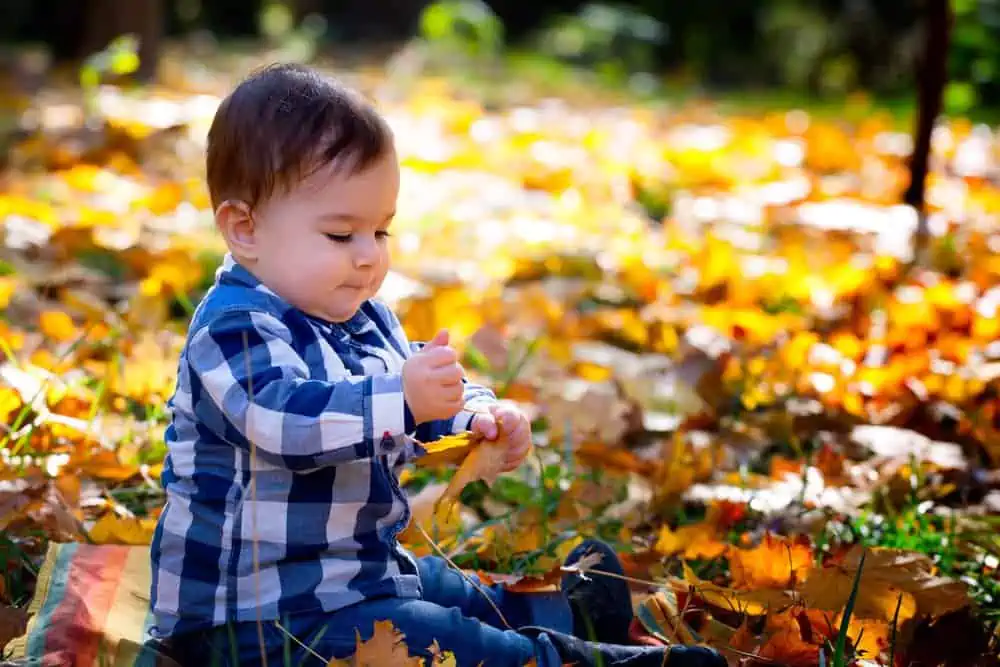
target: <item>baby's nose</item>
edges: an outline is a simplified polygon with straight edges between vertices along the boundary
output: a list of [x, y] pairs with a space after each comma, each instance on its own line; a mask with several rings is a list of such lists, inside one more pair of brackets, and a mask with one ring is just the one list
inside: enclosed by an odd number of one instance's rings
[[359, 242], [356, 246], [354, 256], [354, 261], [357, 266], [369, 266], [374, 264], [378, 258], [378, 248], [374, 241], [365, 241]]

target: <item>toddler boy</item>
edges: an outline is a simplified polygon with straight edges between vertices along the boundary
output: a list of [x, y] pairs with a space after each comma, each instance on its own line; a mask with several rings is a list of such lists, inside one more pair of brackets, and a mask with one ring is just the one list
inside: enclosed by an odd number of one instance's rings
[[[590, 664], [661, 665], [667, 650], [581, 641], [584, 610], [598, 637], [624, 641], [631, 612], [623, 582], [571, 580], [563, 614], [540, 628], [532, 597], [485, 589], [513, 628], [509, 630], [483, 594], [438, 558], [413, 558], [396, 539], [411, 517], [407, 499], [397, 482], [401, 467], [423, 453], [416, 444], [468, 429], [505, 444], [507, 471], [521, 464], [531, 446], [529, 423], [515, 407], [499, 402], [489, 389], [468, 382], [444, 331], [424, 345], [410, 344], [394, 314], [375, 297], [390, 265], [387, 238], [396, 207], [400, 170], [387, 123], [359, 95], [303, 66], [277, 65], [255, 72], [221, 103], [208, 136], [207, 179], [217, 226], [229, 250], [212, 287], [194, 313], [179, 365], [163, 477], [167, 500], [152, 543], [154, 635], [185, 664], [284, 664], [285, 650], [313, 665], [354, 652], [356, 633], [370, 638], [375, 620], [391, 620], [413, 653], [426, 653], [432, 643], [455, 654], [459, 665]], [[670, 665], [725, 665], [712, 651], [674, 647]], [[605, 568], [620, 568], [611, 551], [604, 547]]]

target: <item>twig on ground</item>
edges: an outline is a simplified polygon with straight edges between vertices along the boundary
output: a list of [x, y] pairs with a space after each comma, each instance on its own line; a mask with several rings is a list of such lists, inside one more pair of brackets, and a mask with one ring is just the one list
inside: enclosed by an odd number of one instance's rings
[[449, 565], [472, 585], [481, 593], [497, 614], [500, 619], [508, 629], [514, 630], [498, 607], [486, 591], [475, 581], [464, 572], [452, 561], [429, 535], [420, 522], [414, 520], [414, 524], [427, 542]]

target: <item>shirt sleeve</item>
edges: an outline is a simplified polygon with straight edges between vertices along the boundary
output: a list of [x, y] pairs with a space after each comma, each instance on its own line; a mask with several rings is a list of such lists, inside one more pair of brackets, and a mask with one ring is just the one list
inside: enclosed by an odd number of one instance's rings
[[[463, 378], [464, 389], [463, 393], [464, 409], [450, 419], [430, 421], [417, 425], [408, 406], [404, 404], [404, 427], [407, 433], [412, 433], [417, 440], [425, 443], [433, 441], [445, 435], [458, 433], [469, 429], [473, 417], [476, 412], [485, 411], [488, 405], [497, 403], [497, 399], [493, 391], [484, 386], [471, 382]], [[373, 300], [378, 315], [385, 320], [398, 347], [406, 353], [407, 358], [423, 348], [424, 342], [410, 342], [399, 320], [390, 308], [377, 300]]]
[[[485, 411], [488, 405], [497, 403], [497, 399], [493, 391], [486, 387], [469, 381], [464, 377], [463, 382], [463, 396], [464, 408], [449, 420], [434, 420], [415, 426], [414, 436], [418, 441], [428, 443], [446, 435], [454, 434], [470, 429], [472, 419], [476, 412]], [[411, 355], [423, 347], [423, 343], [408, 343], [408, 347]], [[405, 407], [407, 425], [411, 427], [414, 423], [408, 407]]]
[[279, 319], [263, 312], [237, 311], [223, 314], [195, 333], [189, 344], [187, 358], [191, 371], [201, 385], [201, 391], [222, 413], [239, 435], [236, 443], [249, 449], [251, 441], [262, 456], [293, 470], [308, 470], [387, 453], [396, 446], [397, 438], [405, 434], [405, 418], [402, 376], [398, 373], [370, 376], [348, 376], [332, 381], [311, 379], [307, 364], [293, 347], [291, 330]]

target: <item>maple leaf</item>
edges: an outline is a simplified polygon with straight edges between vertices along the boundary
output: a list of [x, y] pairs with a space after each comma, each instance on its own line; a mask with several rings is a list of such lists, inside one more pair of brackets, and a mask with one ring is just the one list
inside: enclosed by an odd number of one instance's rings
[[772, 535], [768, 533], [760, 544], [752, 549], [731, 549], [729, 553], [732, 580], [734, 588], [748, 589], [774, 587], [779, 588], [794, 588], [797, 582], [805, 580], [812, 568], [813, 558], [812, 548], [807, 541], [794, 541]]
[[388, 620], [375, 621], [372, 636], [366, 641], [361, 640], [360, 632], [356, 631], [356, 647], [355, 652], [349, 660], [337, 659], [330, 659], [326, 667], [382, 667], [386, 665], [398, 665], [402, 667], [424, 667], [424, 660], [418, 656], [411, 656], [404, 640], [404, 635]]

